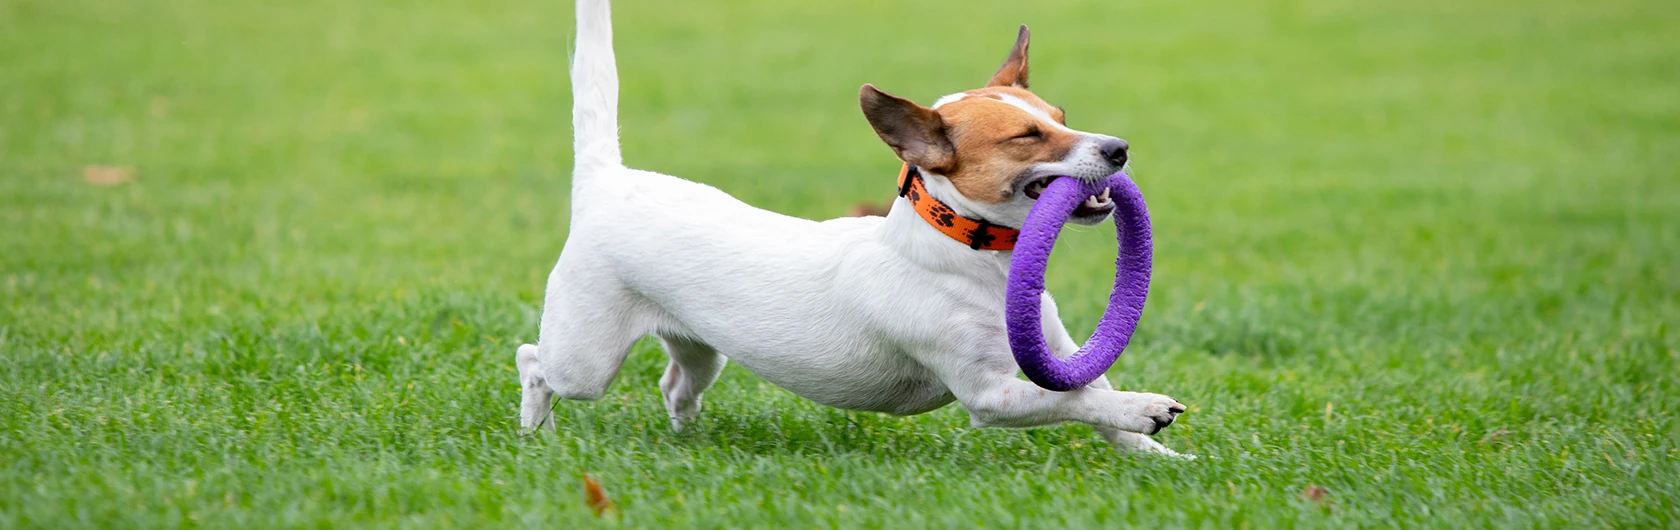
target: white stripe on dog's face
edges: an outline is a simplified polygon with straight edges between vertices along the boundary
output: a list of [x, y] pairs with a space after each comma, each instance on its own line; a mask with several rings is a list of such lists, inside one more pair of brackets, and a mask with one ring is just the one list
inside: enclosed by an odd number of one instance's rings
[[[1125, 167], [1103, 153], [1103, 144], [1117, 141], [1114, 137], [1068, 129], [1062, 110], [1047, 103], [1023, 88], [1004, 86], [979, 89], [943, 97], [932, 108], [943, 120], [957, 160], [953, 168], [931, 179], [930, 192], [967, 215], [980, 217], [997, 224], [1019, 227], [1036, 198], [1037, 186], [1052, 177], [1062, 176], [1093, 180], [1107, 176]], [[1088, 203], [1071, 222], [1093, 225], [1105, 218], [1112, 205], [1104, 199]]]

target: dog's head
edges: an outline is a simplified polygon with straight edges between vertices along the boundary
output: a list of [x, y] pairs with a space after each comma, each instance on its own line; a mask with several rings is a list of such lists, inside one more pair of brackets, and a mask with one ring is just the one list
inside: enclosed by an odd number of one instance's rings
[[[1019, 228], [1046, 183], [1057, 175], [1092, 180], [1113, 174], [1127, 165], [1127, 142], [1111, 136], [1079, 131], [1066, 127], [1064, 111], [1028, 91], [1028, 28], [1022, 25], [1010, 55], [985, 87], [940, 98], [930, 109], [865, 84], [860, 90], [860, 102], [865, 116], [883, 141], [905, 162], [918, 166], [927, 177], [929, 190], [945, 203], [995, 224]], [[1107, 197], [1091, 197], [1074, 212], [1071, 222], [1088, 225], [1100, 223], [1115, 207]]]

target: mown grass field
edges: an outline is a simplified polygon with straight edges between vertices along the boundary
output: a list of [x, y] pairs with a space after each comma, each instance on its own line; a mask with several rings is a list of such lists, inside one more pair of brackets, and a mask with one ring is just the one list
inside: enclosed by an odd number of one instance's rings
[[[542, 283], [566, 237], [570, 2], [429, 1], [0, 0], [0, 527], [149, 526], [578, 526], [1208, 527], [1351, 526], [1674, 527], [1680, 518], [1680, 11], [1664, 1], [1176, 2], [784, 2], [619, 2], [616, 11], [626, 158], [633, 165], [710, 183], [764, 208], [820, 219], [890, 196], [897, 165], [857, 112], [856, 88], [866, 81], [922, 102], [983, 83], [1007, 51], [1017, 23], [1032, 25], [1034, 88], [1069, 111], [1071, 126], [1127, 137], [1156, 224], [1156, 278], [1141, 330], [1111, 376], [1120, 387], [1171, 394], [1193, 408], [1159, 439], [1202, 458], [1191, 463], [1113, 453], [1085, 426], [1016, 431], [971, 429], [958, 406], [907, 419], [814, 406], [733, 366], [710, 393], [697, 429], [670, 432], [655, 384], [665, 360], [653, 343], [640, 346], [606, 400], [559, 405], [556, 434], [522, 435], [517, 428], [513, 347], [535, 339]], [[1105, 300], [1113, 250], [1111, 228], [1065, 234], [1049, 280], [1076, 335], [1092, 328]], [[581, 471], [600, 479], [621, 513], [598, 521], [584, 504]], [[1329, 492], [1316, 502], [1301, 497], [1314, 484]]]

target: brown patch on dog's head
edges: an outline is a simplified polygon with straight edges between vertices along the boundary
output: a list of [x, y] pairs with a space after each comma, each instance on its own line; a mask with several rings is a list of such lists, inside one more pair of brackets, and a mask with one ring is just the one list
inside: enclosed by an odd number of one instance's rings
[[1054, 118], [1058, 110], [1027, 90], [1011, 86], [985, 88], [966, 92], [968, 96], [941, 106], [938, 111], [946, 126], [951, 143], [955, 146], [955, 168], [942, 172], [965, 197], [984, 203], [997, 203], [1010, 200], [1019, 190], [1017, 180], [1036, 164], [1057, 162], [1065, 158], [1082, 137], [1078, 133], [1056, 125], [1006, 100], [1008, 98], [1024, 103]]
[[871, 85], [863, 85], [859, 99], [865, 115], [881, 139], [891, 146], [900, 159], [946, 179], [969, 203], [969, 209], [1002, 222], [1020, 220], [1035, 194], [1022, 195], [1030, 180], [1057, 175], [1087, 178], [1119, 169], [1103, 160], [1097, 142], [1119, 140], [1066, 128], [1063, 109], [1049, 104], [1028, 90], [1028, 62], [1029, 30], [1023, 25], [1006, 59], [984, 87], [948, 96], [930, 108], [883, 92]]
[[[965, 92], [964, 97], [932, 109], [886, 93], [866, 84], [859, 93], [863, 111], [878, 134], [904, 161], [948, 178], [962, 195], [982, 203], [997, 203], [1009, 200], [1018, 190], [1016, 179], [1035, 164], [1062, 160], [1079, 140], [1079, 134], [1058, 125], [1064, 122], [1063, 112], [1027, 90], [1029, 30], [1023, 25], [1005, 62], [991, 78], [986, 87]], [[1050, 117], [1054, 124], [1017, 105], [1022, 103]]]

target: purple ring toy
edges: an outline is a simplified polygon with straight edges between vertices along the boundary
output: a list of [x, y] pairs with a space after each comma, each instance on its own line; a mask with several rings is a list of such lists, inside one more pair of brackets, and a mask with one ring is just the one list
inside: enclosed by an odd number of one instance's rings
[[[1150, 283], [1152, 264], [1152, 240], [1149, 216], [1141, 192], [1129, 177], [1121, 172], [1091, 183], [1066, 177], [1055, 179], [1045, 188], [1026, 218], [1012, 256], [1006, 295], [1007, 329], [1011, 348], [1018, 365], [1029, 380], [1050, 391], [1068, 391], [1086, 386], [1108, 370], [1127, 346], [1141, 316]], [[1101, 193], [1105, 187], [1110, 189], [1116, 206], [1113, 216], [1119, 245], [1115, 282], [1108, 305], [1094, 334], [1076, 353], [1064, 359], [1055, 358], [1048, 350], [1042, 329], [1041, 300], [1047, 263], [1059, 232], [1072, 212], [1087, 198]]]

